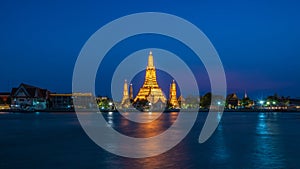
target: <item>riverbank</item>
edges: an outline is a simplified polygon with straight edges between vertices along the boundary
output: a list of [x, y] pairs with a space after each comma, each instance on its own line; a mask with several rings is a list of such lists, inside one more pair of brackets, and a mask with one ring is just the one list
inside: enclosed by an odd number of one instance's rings
[[[43, 112], [62, 113], [60, 112], [67, 113], [75, 113], [75, 110], [73, 109], [54, 109], [36, 110], [29, 110], [31, 111], [25, 110], [16, 110], [6, 109], [2, 109], [0, 112], [20, 113], [30, 113]], [[262, 109], [226, 109], [222, 112], [300, 112], [300, 110], [296, 109], [290, 109], [292, 110], [286, 109]], [[184, 110], [176, 109], [172, 109], [168, 110], [164, 110], [163, 112], [196, 112], [194, 111], [203, 112], [209, 112], [209, 109], [198, 109], [200, 110], [192, 109], [182, 109]], [[94, 112], [98, 111], [103, 112], [120, 112], [117, 110], [99, 110], [81, 109], [76, 109], [76, 112]], [[135, 110], [119, 110], [122, 112], [138, 112]], [[161, 112], [157, 110], [155, 111], [153, 110], [152, 112]], [[211, 110], [214, 112], [218, 112], [218, 110]]]

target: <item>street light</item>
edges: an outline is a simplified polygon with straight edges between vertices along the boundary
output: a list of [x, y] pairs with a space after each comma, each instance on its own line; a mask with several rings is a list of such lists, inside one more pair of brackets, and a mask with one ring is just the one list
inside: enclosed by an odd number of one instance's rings
[[152, 105], [151, 107], [152, 103], [150, 102], [148, 104], [149, 106], [149, 110], [152, 110]]
[[262, 109], [265, 101], [261, 100], [259, 102], [261, 106], [261, 110]]
[[113, 103], [111, 102], [107, 103], [109, 104], [109, 109], [112, 110], [113, 106], [112, 108]]
[[221, 103], [220, 101], [217, 102], [218, 106], [218, 111], [220, 111], [220, 107]]

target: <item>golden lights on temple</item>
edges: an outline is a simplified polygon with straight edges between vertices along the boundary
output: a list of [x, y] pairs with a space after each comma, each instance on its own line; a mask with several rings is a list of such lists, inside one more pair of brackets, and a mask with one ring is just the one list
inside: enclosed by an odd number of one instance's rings
[[175, 108], [179, 108], [179, 104], [177, 98], [176, 84], [174, 80], [173, 80], [171, 85], [170, 88], [170, 94], [169, 99], [170, 105], [171, 105]]
[[142, 87], [140, 88], [138, 93], [134, 99], [133, 94], [133, 88], [131, 83], [129, 89], [129, 94], [128, 91], [128, 84], [126, 79], [124, 83], [123, 96], [121, 104], [124, 107], [128, 107], [131, 103], [135, 103], [139, 101], [146, 101], [152, 104], [167, 104], [167, 101], [169, 105], [169, 106], [173, 108], [180, 108], [179, 103], [177, 98], [177, 94], [176, 85], [175, 81], [173, 80], [171, 86], [170, 84], [170, 88], [169, 101], [166, 97], [162, 90], [159, 86], [157, 81], [156, 70], [153, 57], [151, 50], [148, 57], [148, 63], [146, 69], [145, 79]]
[[123, 90], [123, 97], [121, 103], [123, 105], [127, 104], [128, 100], [129, 102], [128, 88], [127, 80], [125, 80]]

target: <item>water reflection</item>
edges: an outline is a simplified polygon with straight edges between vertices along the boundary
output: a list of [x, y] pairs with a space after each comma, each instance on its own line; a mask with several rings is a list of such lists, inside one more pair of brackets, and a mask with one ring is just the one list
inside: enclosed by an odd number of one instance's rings
[[[166, 113], [161, 114], [160, 112], [144, 112], [139, 114], [141, 118], [147, 118], [152, 116], [156, 117], [158, 113], [162, 115], [155, 120], [149, 123], [134, 123], [125, 118], [122, 118], [119, 128], [120, 132], [128, 134], [128, 130], [130, 130], [130, 135], [135, 137], [146, 138], [153, 137], [158, 135], [162, 133], [170, 127], [176, 121], [178, 116], [178, 112], [174, 112]], [[122, 168], [137, 168], [152, 169], [155, 165], [157, 169], [158, 168], [174, 168], [174, 164], [178, 163], [178, 160], [185, 161], [189, 161], [189, 156], [187, 156], [188, 150], [186, 146], [182, 146], [174, 150], [175, 149], [169, 150], [173, 153], [168, 152], [161, 155], [152, 157], [135, 159], [122, 158], [119, 162]], [[117, 147], [123, 149], [133, 149], [132, 146], [150, 154], [155, 151], [159, 149], [163, 149], [164, 143], [169, 140], [160, 139], [162, 140], [146, 141], [142, 144], [132, 145], [124, 147]], [[178, 128], [178, 130], [174, 131], [174, 140], [176, 135], [180, 135], [182, 131]], [[126, 113], [121, 114], [126, 116]], [[171, 137], [167, 139], [172, 139]]]
[[256, 130], [256, 134], [255, 145], [253, 155], [253, 163], [255, 168], [270, 168], [272, 165], [272, 168], [285, 168], [284, 158], [281, 147], [280, 141], [278, 136], [280, 133], [279, 128], [279, 124], [276, 113], [259, 113], [258, 116], [258, 120]]
[[[158, 135], [162, 133], [166, 130], [176, 121], [178, 114], [179, 113], [165, 113], [161, 114], [160, 112], [142, 112], [137, 115], [136, 116], [136, 120], [140, 120], [143, 121], [146, 119], [151, 119], [154, 117], [156, 118], [157, 115], [161, 115], [160, 117], [153, 121], [148, 123], [138, 123], [128, 120], [127, 116], [130, 116], [131, 113], [115, 114], [113, 115], [115, 116], [119, 116], [115, 118], [120, 121], [114, 122], [119, 125], [114, 128], [119, 131], [119, 132], [132, 137], [143, 138], [147, 138], [152, 137]], [[109, 121], [109, 115], [106, 120]]]
[[[183, 120], [177, 119], [178, 116], [178, 112], [163, 113], [157, 112], [142, 112], [136, 117], [145, 118], [151, 118], [151, 116], [157, 116], [157, 114], [161, 114], [159, 118], [149, 123], [135, 123], [122, 116], [130, 115], [132, 113], [125, 113], [121, 114], [113, 112], [115, 113], [107, 113], [103, 114], [107, 122], [107, 126], [111, 127], [118, 131], [118, 132], [130, 137], [141, 138], [149, 138], [161, 135], [167, 130], [174, 124], [176, 120], [182, 124], [189, 122], [188, 114], [187, 119]], [[166, 143], [172, 140], [177, 140], [177, 137], [181, 135], [183, 131], [181, 129], [182, 126], [179, 126], [172, 130], [172, 135], [167, 138], [161, 137], [161, 139], [156, 139], [151, 141], [147, 139], [140, 143], [139, 144], [122, 146], [122, 144], [116, 145], [115, 144], [115, 148], [120, 150], [129, 152], [138, 149], [139, 151], [146, 152], [149, 154], [151, 154], [159, 150], [163, 149]]]
[[114, 127], [113, 116], [113, 112], [108, 112], [107, 121], [107, 127]]
[[[36, 168], [41, 165], [48, 169], [57, 168], [57, 164], [61, 164], [60, 168], [123, 168], [127, 169], [154, 168], [300, 168], [299, 156], [300, 148], [299, 144], [300, 140], [300, 132], [299, 113], [244, 113], [226, 113], [222, 119], [220, 124], [213, 136], [205, 144], [199, 144], [197, 139], [206, 117], [205, 114], [199, 114], [197, 122], [192, 130], [186, 138], [175, 147], [165, 153], [152, 157], [140, 159], [134, 159], [121, 157], [110, 153], [99, 147], [90, 140], [82, 130], [75, 115], [71, 113], [62, 114], [48, 113], [33, 114], [12, 113], [0, 114], [0, 141], [1, 149], [0, 153], [1, 159], [0, 168]], [[101, 113], [91, 116], [90, 114], [84, 113], [87, 119], [87, 123], [98, 133], [98, 127], [93, 120], [103, 115], [107, 121], [111, 120], [111, 127], [119, 129], [122, 132], [128, 132], [137, 137], [147, 136], [146, 132], [158, 133], [167, 129], [169, 125], [163, 123], [171, 124], [177, 120], [177, 112], [171, 113], [164, 113], [161, 121], [156, 123], [157, 127], [149, 128], [143, 128], [139, 125], [122, 119], [120, 114], [114, 112], [112, 113]], [[151, 152], [152, 148], [162, 148], [161, 142], [157, 141], [153, 142], [147, 142], [139, 144], [132, 144], [120, 145], [113, 143], [110, 146], [116, 149], [126, 149], [134, 150], [136, 147]], [[116, 139], [115, 135], [103, 133], [100, 138], [111, 137], [111, 140]], [[106, 130], [108, 129], [105, 122], [101, 127]], [[74, 159], [80, 159], [80, 164], [75, 162]], [[149, 116], [148, 112], [143, 115]], [[57, 138], [57, 142], [52, 140]], [[116, 140], [120, 142], [123, 140]]]
[[[189, 165], [190, 160], [195, 167], [195, 164], [199, 165], [208, 166], [212, 165], [216, 168], [235, 168], [245, 166], [248, 168], [271, 168], [286, 168], [286, 161], [283, 149], [282, 136], [283, 132], [281, 130], [279, 115], [275, 113], [254, 113], [247, 115], [234, 114], [222, 119], [218, 127], [211, 140], [205, 144], [199, 144], [196, 139], [200, 131], [193, 130], [191, 137], [179, 145], [165, 154], [155, 157], [147, 158], [134, 161], [138, 164], [135, 168], [144, 163], [151, 164], [156, 164], [148, 166], [158, 166], [170, 164], [175, 159], [185, 160], [184, 165]], [[118, 113], [105, 113], [104, 116], [106, 119], [109, 127], [112, 127], [122, 134], [132, 137], [141, 138], [147, 138], [159, 135], [165, 131], [178, 120], [184, 123], [190, 122], [189, 118], [177, 120], [178, 112], [164, 113], [157, 119], [150, 123], [136, 123], [129, 120]], [[106, 143], [115, 151], [133, 152], [135, 153], [139, 151], [148, 154], [153, 154], [158, 150], [165, 148], [164, 144], [176, 139], [177, 136], [183, 133], [179, 126], [173, 130], [171, 135], [167, 138], [158, 139], [151, 141], [146, 139], [136, 144], [121, 144], [123, 140], [119, 139], [112, 134], [102, 135], [116, 142], [110, 143]], [[139, 118], [147, 118], [157, 114], [154, 112], [145, 112], [140, 114]], [[122, 161], [118, 166], [122, 166], [126, 165], [130, 166], [134, 165], [127, 158], [122, 165]], [[197, 123], [202, 122], [206, 119], [199, 118]], [[198, 160], [201, 160], [203, 164], [198, 163]], [[221, 119], [216, 118], [217, 122]], [[233, 164], [232, 160], [236, 161]], [[168, 163], [163, 162], [168, 160]], [[215, 117], [221, 117], [219, 115]], [[182, 164], [177, 162], [176, 164]]]
[[[148, 123], [152, 122], [157, 119], [162, 115], [162, 112], [153, 112], [149, 111], [151, 112], [129, 112], [131, 113], [125, 112], [119, 112], [122, 116], [128, 120], [133, 121], [131, 122], [144, 123]], [[148, 114], [152, 116], [145, 116], [145, 114]]]
[[[216, 163], [223, 164], [227, 162], [230, 157], [230, 151], [229, 153], [228, 148], [225, 143], [224, 133], [223, 128], [223, 124], [221, 120], [222, 113], [218, 113], [217, 117], [218, 119], [216, 120], [220, 121], [220, 122], [216, 131], [215, 136], [216, 137], [217, 137], [214, 148], [214, 152], [213, 157], [214, 161], [216, 161]], [[224, 168], [224, 167], [225, 166], [221, 167]], [[229, 167], [228, 165], [227, 167]]]

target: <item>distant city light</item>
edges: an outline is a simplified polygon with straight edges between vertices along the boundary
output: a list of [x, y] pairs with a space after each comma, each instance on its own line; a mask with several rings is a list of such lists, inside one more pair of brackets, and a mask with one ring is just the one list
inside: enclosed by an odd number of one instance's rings
[[261, 100], [258, 102], [262, 105], [265, 103], [263, 102], [265, 101]]

